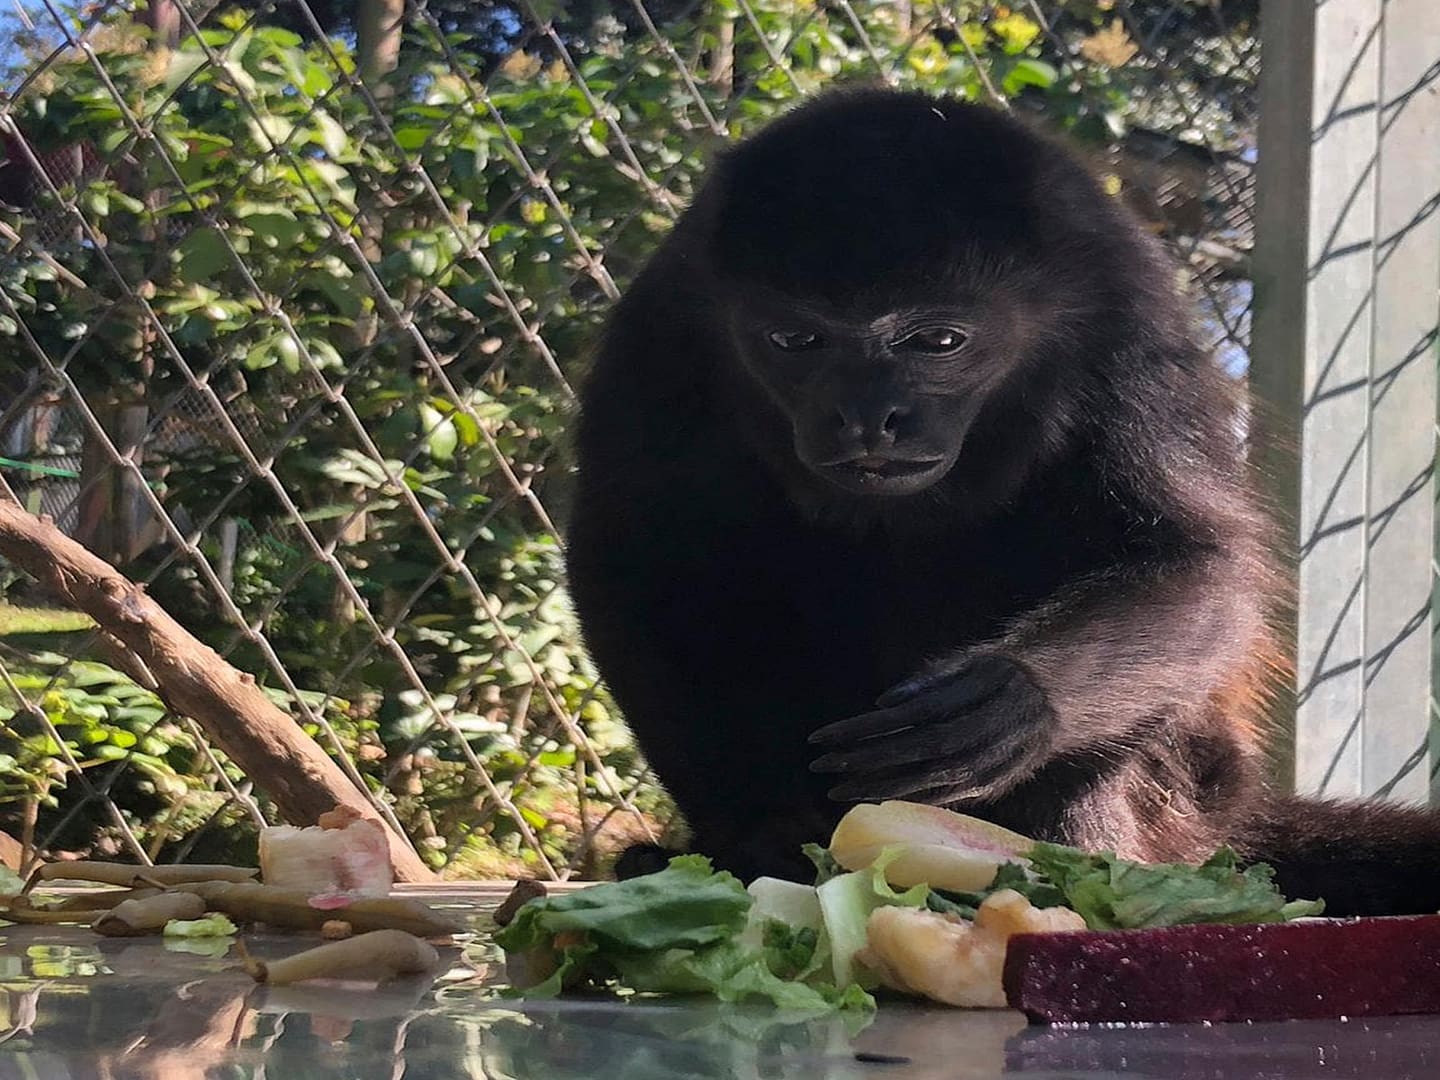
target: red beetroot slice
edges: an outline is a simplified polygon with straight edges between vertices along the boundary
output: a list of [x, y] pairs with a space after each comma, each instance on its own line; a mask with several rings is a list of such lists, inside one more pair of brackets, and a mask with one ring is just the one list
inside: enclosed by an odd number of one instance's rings
[[1440, 915], [1308, 921], [1255, 925], [1192, 925], [1150, 930], [1094, 931], [1016, 935], [1008, 941], [1004, 980], [1008, 1002], [1035, 1022], [1181, 1022], [1310, 1019], [1440, 1012]]

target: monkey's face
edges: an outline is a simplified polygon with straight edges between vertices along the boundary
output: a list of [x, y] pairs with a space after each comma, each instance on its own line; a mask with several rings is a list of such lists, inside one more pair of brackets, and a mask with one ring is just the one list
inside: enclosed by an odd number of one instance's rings
[[733, 317], [732, 326], [744, 364], [789, 422], [795, 455], [804, 466], [832, 485], [862, 495], [903, 496], [921, 492], [945, 478], [960, 457], [967, 433], [1004, 365], [971, 309], [943, 304], [916, 305], [869, 315], [852, 311], [849, 316], [809, 303], [752, 298]]
[[684, 264], [700, 267], [728, 332], [723, 354], [764, 390], [763, 404], [739, 403], [767, 454], [792, 452], [805, 471], [797, 474], [788, 456], [780, 468], [823, 495], [912, 496], [944, 484], [947, 496], [995, 490], [1026, 472], [1018, 465], [999, 477], [996, 462], [1019, 462], [1059, 444], [1097, 366], [1123, 351], [1141, 310], [1134, 269], [1148, 242], [1078, 162], [994, 111], [916, 95], [841, 96], [789, 115], [727, 154], [700, 194], [683, 233]]

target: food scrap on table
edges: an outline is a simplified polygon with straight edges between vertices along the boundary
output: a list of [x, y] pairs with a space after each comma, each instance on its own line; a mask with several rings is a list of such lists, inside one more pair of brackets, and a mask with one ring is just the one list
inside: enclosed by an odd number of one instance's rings
[[309, 893], [315, 907], [330, 909], [343, 907], [352, 899], [388, 896], [395, 880], [385, 829], [378, 821], [367, 819], [349, 807], [339, 807], [320, 816], [316, 825], [308, 827], [274, 826], [262, 829], [259, 838], [261, 878], [268, 885]]
[[377, 930], [340, 941], [330, 942], [278, 960], [260, 962], [242, 949], [242, 957], [246, 971], [258, 982], [278, 986], [313, 980], [360, 980], [382, 982], [402, 976], [427, 973], [439, 964], [439, 953], [432, 945], [408, 933], [395, 930]]

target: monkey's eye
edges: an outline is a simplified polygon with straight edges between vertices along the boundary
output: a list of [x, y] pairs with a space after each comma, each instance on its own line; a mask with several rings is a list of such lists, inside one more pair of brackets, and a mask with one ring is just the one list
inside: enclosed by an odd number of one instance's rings
[[907, 350], [932, 355], [945, 355], [956, 352], [965, 344], [968, 336], [963, 330], [951, 327], [928, 327], [916, 331], [899, 340], [896, 345]]
[[824, 344], [824, 339], [816, 332], [805, 330], [780, 330], [771, 332], [767, 335], [768, 339], [773, 346], [783, 351], [801, 351], [821, 348]]

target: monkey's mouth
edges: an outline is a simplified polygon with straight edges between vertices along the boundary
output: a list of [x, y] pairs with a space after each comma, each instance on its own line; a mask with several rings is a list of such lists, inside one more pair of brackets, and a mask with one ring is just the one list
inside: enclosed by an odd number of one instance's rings
[[834, 467], [862, 475], [889, 478], [919, 475], [929, 471], [942, 463], [942, 459], [905, 460], [878, 456], [866, 456], [839, 463]]
[[825, 475], [841, 486], [852, 490], [877, 494], [906, 494], [927, 486], [947, 470], [949, 462], [944, 458], [905, 459], [871, 455], [828, 464], [824, 468]]

